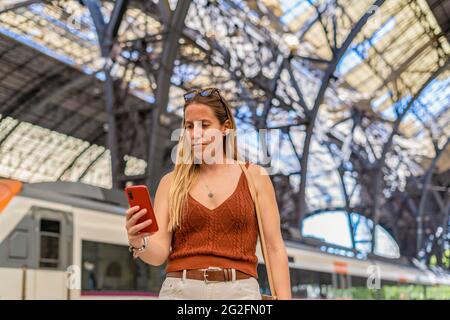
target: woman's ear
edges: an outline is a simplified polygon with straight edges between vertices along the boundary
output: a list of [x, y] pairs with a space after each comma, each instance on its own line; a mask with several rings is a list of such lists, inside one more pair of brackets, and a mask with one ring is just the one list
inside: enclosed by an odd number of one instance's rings
[[230, 127], [231, 129], [231, 124], [228, 118], [224, 123], [223, 126], [222, 132], [223, 136], [226, 136], [229, 132]]

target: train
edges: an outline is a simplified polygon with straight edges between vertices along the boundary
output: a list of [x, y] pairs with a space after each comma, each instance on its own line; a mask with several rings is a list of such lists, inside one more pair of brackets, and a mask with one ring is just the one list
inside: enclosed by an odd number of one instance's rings
[[[157, 299], [165, 274], [165, 265], [151, 266], [138, 259], [133, 259], [128, 247], [124, 215], [128, 206], [124, 192], [120, 190], [102, 188], [77, 182], [55, 182], [25, 183], [11, 179], [0, 179], [0, 299], [26, 300], [43, 299], [51, 300], [94, 299]], [[450, 299], [450, 275], [445, 272], [428, 268], [419, 264], [407, 263], [374, 257], [360, 259], [343, 254], [337, 249], [333, 251], [331, 244], [313, 245], [285, 239], [288, 258], [293, 299]], [[259, 244], [256, 249], [258, 259], [258, 279], [262, 293], [270, 293], [264, 261]]]

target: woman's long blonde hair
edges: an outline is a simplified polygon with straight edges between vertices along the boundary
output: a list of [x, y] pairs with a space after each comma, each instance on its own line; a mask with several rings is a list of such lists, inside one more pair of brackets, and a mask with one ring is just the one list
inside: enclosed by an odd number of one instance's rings
[[[189, 191], [199, 174], [200, 165], [193, 162], [194, 159], [192, 149], [186, 150], [190, 143], [186, 143], [186, 139], [190, 139], [190, 137], [186, 137], [186, 130], [182, 130], [178, 144], [177, 148], [176, 163], [174, 168], [173, 179], [169, 191], [169, 216], [168, 231], [174, 231], [177, 227], [181, 227], [181, 222], [182, 213], [187, 205], [187, 197]], [[232, 159], [239, 161], [240, 159], [237, 146], [236, 125], [235, 120], [231, 112], [230, 106], [222, 96], [218, 96], [219, 92], [206, 97], [198, 95], [193, 99], [185, 103], [183, 111], [182, 129], [185, 129], [185, 111], [188, 105], [195, 103], [200, 103], [209, 106], [213, 111], [222, 126], [228, 119], [230, 124], [230, 133], [231, 135], [229, 139], [224, 138], [224, 152], [226, 157], [228, 152], [232, 150]], [[185, 160], [186, 156], [185, 152], [189, 152], [188, 161]], [[225, 145], [226, 141], [229, 145]]]

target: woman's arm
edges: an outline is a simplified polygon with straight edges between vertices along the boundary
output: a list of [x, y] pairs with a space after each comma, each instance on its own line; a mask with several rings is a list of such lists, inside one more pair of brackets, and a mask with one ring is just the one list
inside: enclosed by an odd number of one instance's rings
[[[146, 250], [139, 253], [139, 258], [148, 264], [155, 266], [160, 266], [166, 261], [169, 255], [172, 237], [172, 232], [167, 231], [169, 219], [169, 211], [168, 204], [169, 192], [172, 176], [172, 172], [165, 175], [160, 182], [156, 192], [153, 207], [158, 226], [158, 231], [149, 236], [148, 245]], [[127, 212], [131, 212], [127, 216], [127, 227], [129, 234], [135, 234], [135, 230], [129, 227], [133, 228], [137, 219], [139, 219], [139, 212], [133, 211], [131, 207]], [[133, 246], [140, 247], [142, 244], [142, 240], [139, 236], [131, 237], [129, 235], [130, 242]], [[136, 217], [132, 215], [136, 213]]]
[[263, 223], [263, 229], [267, 251], [267, 258], [269, 259], [272, 271], [273, 284], [277, 295], [280, 300], [292, 298], [291, 291], [290, 278], [287, 253], [281, 233], [280, 222], [280, 217], [273, 185], [266, 170], [258, 165], [252, 164], [249, 168], [249, 172], [254, 179], [256, 191], [261, 212], [261, 219]]

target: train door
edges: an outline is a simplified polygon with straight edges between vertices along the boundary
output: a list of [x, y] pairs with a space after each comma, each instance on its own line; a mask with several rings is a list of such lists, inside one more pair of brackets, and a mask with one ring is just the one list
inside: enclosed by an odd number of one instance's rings
[[67, 285], [67, 269], [72, 263], [72, 251], [73, 227], [72, 216], [70, 212], [61, 211], [44, 208], [32, 208], [32, 214], [35, 230], [36, 240], [35, 244], [37, 257], [37, 270], [30, 274], [31, 286], [32, 290], [29, 299], [70, 299], [70, 292]]

